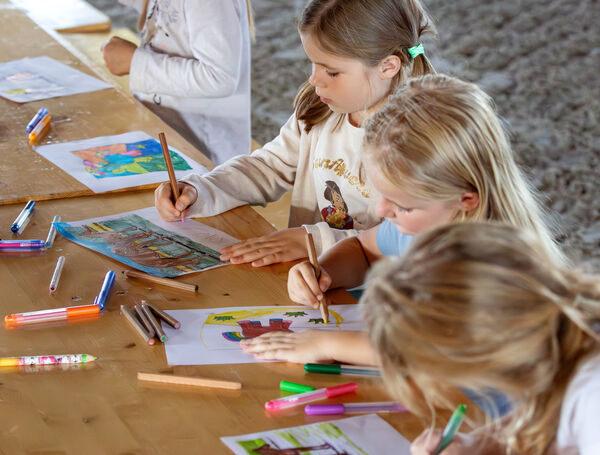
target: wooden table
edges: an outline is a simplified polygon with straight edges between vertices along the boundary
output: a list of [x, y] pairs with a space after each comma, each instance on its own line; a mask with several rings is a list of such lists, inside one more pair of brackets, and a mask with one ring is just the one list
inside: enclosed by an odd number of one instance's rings
[[[0, 151], [2, 158], [0, 169], [0, 204], [24, 202], [29, 199], [41, 200], [94, 194], [90, 189], [35, 152], [28, 143], [25, 131], [25, 126], [41, 106], [46, 106], [53, 117], [51, 130], [39, 145], [56, 143], [141, 130], [156, 138], [159, 132], [165, 132], [170, 145], [211, 170], [214, 166], [208, 159], [140, 103], [123, 91], [120, 87], [104, 90], [20, 104], [0, 97]], [[81, 60], [72, 46], [67, 50], [68, 43], [54, 32], [40, 28], [26, 14], [6, 0], [0, 0], [0, 26], [3, 30], [3, 38], [0, 42], [0, 61], [9, 61], [22, 58], [46, 55], [83, 72], [98, 77]], [[156, 183], [143, 188], [157, 187]]]
[[[258, 269], [247, 266], [229, 266], [186, 276], [181, 280], [199, 284], [200, 292], [195, 295], [123, 278], [119, 272], [110, 302], [98, 320], [75, 323], [62, 323], [9, 330], [0, 327], [0, 356], [72, 353], [87, 353], [99, 356], [99, 360], [84, 367], [0, 369], [0, 453], [15, 454], [229, 454], [219, 437], [293, 426], [329, 419], [304, 416], [301, 407], [279, 417], [271, 417], [264, 412], [263, 403], [279, 395], [279, 381], [283, 379], [320, 386], [336, 385], [349, 378], [324, 375], [305, 375], [300, 365], [281, 363], [168, 367], [163, 344], [147, 347], [119, 316], [119, 305], [132, 305], [144, 297], [164, 309], [175, 309], [290, 304], [285, 288], [289, 263]], [[0, 178], [0, 238], [11, 239], [10, 224], [23, 206], [8, 203], [34, 198], [41, 201], [22, 237], [45, 239], [52, 217], [59, 213], [66, 222], [124, 212], [154, 205], [151, 190], [78, 197], [92, 192], [33, 152], [25, 142], [23, 127], [43, 103], [63, 121], [55, 122], [49, 141], [65, 141], [89, 136], [112, 135], [140, 128], [152, 135], [165, 130], [171, 144], [211, 169], [212, 164], [140, 104], [116, 89], [19, 105], [0, 99], [0, 149], [3, 155]], [[107, 270], [122, 271], [124, 265], [57, 236], [54, 246], [41, 256], [0, 256], [1, 316], [5, 314], [92, 303]], [[83, 64], [4, 0], [0, 0], [0, 21], [7, 35], [0, 43], [3, 61], [25, 56], [48, 55], [90, 73]], [[194, 375], [243, 382], [243, 390], [231, 392], [142, 385], [135, 378], [138, 371]], [[201, 221], [242, 239], [270, 233], [274, 228], [249, 207], [244, 207]], [[374, 401], [389, 399], [380, 379], [356, 378], [360, 390], [351, 400]], [[410, 414], [394, 414], [383, 417], [409, 439], [420, 433], [423, 425]], [[58, 256], [65, 255], [66, 263], [56, 295], [48, 295], [48, 285]], [[332, 293], [333, 303], [351, 303], [355, 301], [343, 290]], [[28, 45], [37, 40], [45, 45]]]

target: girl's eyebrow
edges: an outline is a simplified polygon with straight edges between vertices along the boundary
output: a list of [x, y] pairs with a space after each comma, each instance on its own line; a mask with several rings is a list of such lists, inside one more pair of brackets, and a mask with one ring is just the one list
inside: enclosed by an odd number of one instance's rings
[[323, 67], [330, 71], [334, 72], [338, 72], [341, 70], [333, 68], [323, 63], [318, 62], [314, 62], [312, 63]]

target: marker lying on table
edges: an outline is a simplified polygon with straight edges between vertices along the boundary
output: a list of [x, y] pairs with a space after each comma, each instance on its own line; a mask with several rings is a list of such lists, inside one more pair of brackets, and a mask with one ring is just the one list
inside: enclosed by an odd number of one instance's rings
[[302, 393], [316, 390], [316, 388], [312, 386], [300, 384], [283, 380], [280, 383], [280, 390], [289, 392], [298, 393]]
[[51, 279], [51, 281], [49, 285], [49, 290], [52, 294], [56, 291], [60, 277], [61, 275], [65, 260], [65, 256], [60, 256], [57, 261], [57, 263]]
[[353, 413], [366, 413], [389, 412], [401, 412], [406, 411], [406, 408], [397, 403], [391, 402], [367, 402], [363, 403], [353, 403], [331, 404], [309, 405], [305, 406], [305, 415], [335, 415]]
[[452, 415], [442, 434], [442, 439], [437, 449], [434, 453], [437, 455], [441, 453], [451, 442], [454, 436], [460, 427], [465, 416], [466, 410], [466, 405], [462, 404], [457, 407], [457, 408]]
[[26, 128], [26, 132], [29, 133], [33, 130], [38, 123], [48, 114], [48, 109], [45, 107], [41, 107], [27, 125]]
[[33, 356], [14, 357], [4, 358], [0, 358], [0, 366], [13, 366], [36, 365], [51, 365], [64, 364], [87, 363], [97, 360], [97, 357], [87, 354], [66, 354], [64, 355], [55, 355]]
[[51, 225], [48, 235], [46, 239], [46, 247], [50, 248], [52, 246], [55, 239], [56, 233], [56, 228], [54, 224], [60, 222], [61, 218], [58, 214], [53, 219]]
[[356, 391], [358, 387], [356, 383], [352, 382], [346, 384], [325, 388], [317, 389], [313, 391], [288, 396], [269, 401], [265, 403], [265, 409], [269, 411], [274, 411], [304, 404], [306, 403], [323, 399], [331, 398]]
[[81, 317], [89, 316], [100, 312], [100, 307], [97, 305], [85, 305], [81, 306], [77, 306], [43, 310], [23, 313], [13, 314], [5, 316], [5, 323], [11, 325], [20, 325], [36, 323], [66, 320]]
[[314, 364], [310, 363], [304, 365], [305, 371], [311, 373], [334, 374], [338, 375], [342, 374], [368, 376], [381, 376], [381, 373], [379, 369], [375, 367], [346, 365], [334, 364]]
[[111, 270], [106, 273], [100, 292], [96, 297], [94, 301], [94, 304], [98, 305], [102, 311], [110, 296], [110, 293], [114, 284], [115, 278], [115, 272]]
[[23, 250], [32, 249], [38, 250], [43, 249], [47, 246], [43, 240], [0, 240], [0, 251], [4, 250], [17, 249], [25, 249]]
[[40, 140], [48, 131], [50, 128], [51, 122], [51, 118], [50, 114], [46, 114], [42, 119], [33, 129], [29, 134], [28, 139], [30, 144], [34, 144]]
[[11, 231], [15, 233], [19, 232], [26, 221], [32, 213], [35, 205], [35, 201], [29, 200], [23, 209], [17, 217], [11, 226]]

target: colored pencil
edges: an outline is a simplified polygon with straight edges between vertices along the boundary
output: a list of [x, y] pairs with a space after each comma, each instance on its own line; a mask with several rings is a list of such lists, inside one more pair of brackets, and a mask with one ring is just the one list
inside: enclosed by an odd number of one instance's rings
[[129, 270], [123, 270], [122, 273], [127, 278], [135, 278], [154, 283], [163, 285], [177, 289], [196, 293], [198, 290], [198, 285], [194, 284], [180, 282], [169, 278], [158, 277], [141, 272]]
[[146, 330], [142, 324], [125, 305], [120, 305], [121, 313], [125, 318], [129, 324], [144, 340], [148, 345], [155, 345], [155, 340]]
[[138, 372], [137, 376], [139, 381], [143, 381], [163, 383], [179, 385], [183, 385], [212, 388], [217, 388], [233, 390], [238, 390], [242, 388], [242, 384], [239, 382], [220, 380], [206, 378], [178, 376], [167, 374], [155, 374]]
[[[165, 135], [163, 132], [159, 133], [159, 138], [167, 170], [169, 177], [170, 184], [173, 196], [173, 202], [175, 203], [179, 197], [179, 192], [178, 185], [175, 173], [173, 167]], [[181, 221], [184, 222], [184, 217], [182, 213]]]
[[[321, 273], [321, 269], [318, 260], [312, 236], [312, 234], [307, 232], [305, 238], [310, 262], [313, 267], [317, 281], [320, 279]], [[319, 306], [324, 323], [328, 324], [329, 317], [327, 299], [324, 295]]]

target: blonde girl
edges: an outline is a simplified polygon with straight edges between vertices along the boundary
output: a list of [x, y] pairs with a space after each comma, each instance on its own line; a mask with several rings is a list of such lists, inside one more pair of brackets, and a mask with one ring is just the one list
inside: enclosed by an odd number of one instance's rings
[[[205, 176], [190, 175], [180, 183], [181, 195], [173, 205], [169, 184], [157, 188], [155, 203], [157, 210], [165, 220], [176, 221], [184, 211], [191, 216], [211, 216], [244, 204], [262, 205], [278, 199], [287, 191], [292, 190], [289, 228], [270, 235], [249, 240], [221, 250], [222, 260], [259, 266], [306, 257], [304, 235], [307, 230], [312, 233], [318, 252], [324, 251], [339, 240], [376, 225], [380, 220], [372, 208], [372, 185], [365, 179], [361, 163], [360, 148], [364, 134], [363, 123], [382, 107], [388, 95], [411, 75], [421, 75], [432, 70], [420, 44], [422, 34], [431, 30], [430, 20], [417, 0], [313, 0], [308, 3], [300, 19], [298, 28], [304, 49], [312, 65], [312, 73], [296, 97], [294, 114], [282, 128], [278, 137], [250, 156], [235, 157]], [[331, 204], [323, 195], [329, 181], [335, 182], [348, 209], [347, 215], [353, 220], [342, 225], [349, 229], [338, 229], [323, 218], [322, 211]]]
[[[503, 225], [476, 223], [461, 223], [441, 227], [416, 238], [405, 256], [384, 261], [370, 272], [369, 287], [361, 300], [371, 341], [379, 354], [388, 390], [415, 414], [430, 419], [433, 407], [452, 408], [440, 390], [449, 386], [483, 391], [491, 387], [507, 395], [514, 403], [513, 411], [498, 423], [478, 430], [475, 435], [458, 435], [443, 454], [512, 454], [527, 455], [565, 454], [595, 455], [600, 453], [600, 434], [597, 427], [600, 415], [600, 280], [564, 268], [551, 257], [538, 234]], [[411, 451], [413, 455], [435, 454], [441, 432], [428, 430], [415, 440]], [[422, 391], [424, 400], [419, 400], [406, 377]]]
[[[376, 212], [386, 220], [380, 225], [362, 232], [358, 236], [340, 242], [319, 259], [322, 270], [321, 279], [317, 281], [309, 262], [298, 264], [290, 270], [288, 284], [289, 297], [296, 302], [317, 307], [327, 289], [338, 287], [350, 289], [362, 284], [370, 265], [385, 256], [405, 254], [413, 235], [441, 224], [465, 220], [478, 221], [492, 220], [530, 229], [537, 234], [547, 254], [557, 262], [563, 259], [542, 219], [541, 211], [528, 184], [516, 164], [506, 135], [493, 108], [491, 99], [475, 85], [445, 75], [435, 74], [411, 80], [389, 99], [387, 105], [371, 119], [366, 128], [363, 156], [368, 177], [379, 194]], [[310, 331], [299, 334], [272, 334], [243, 342], [244, 348], [262, 358], [276, 358], [292, 361], [338, 360], [347, 362], [374, 363], [377, 359], [364, 334]]]
[[137, 98], [214, 162], [221, 163], [233, 156], [250, 153], [250, 45], [253, 28], [250, 0], [119, 0], [140, 11], [139, 27], [141, 32], [141, 45], [113, 36], [102, 48], [107, 67], [113, 74], [120, 76], [129, 74], [130, 89]]

